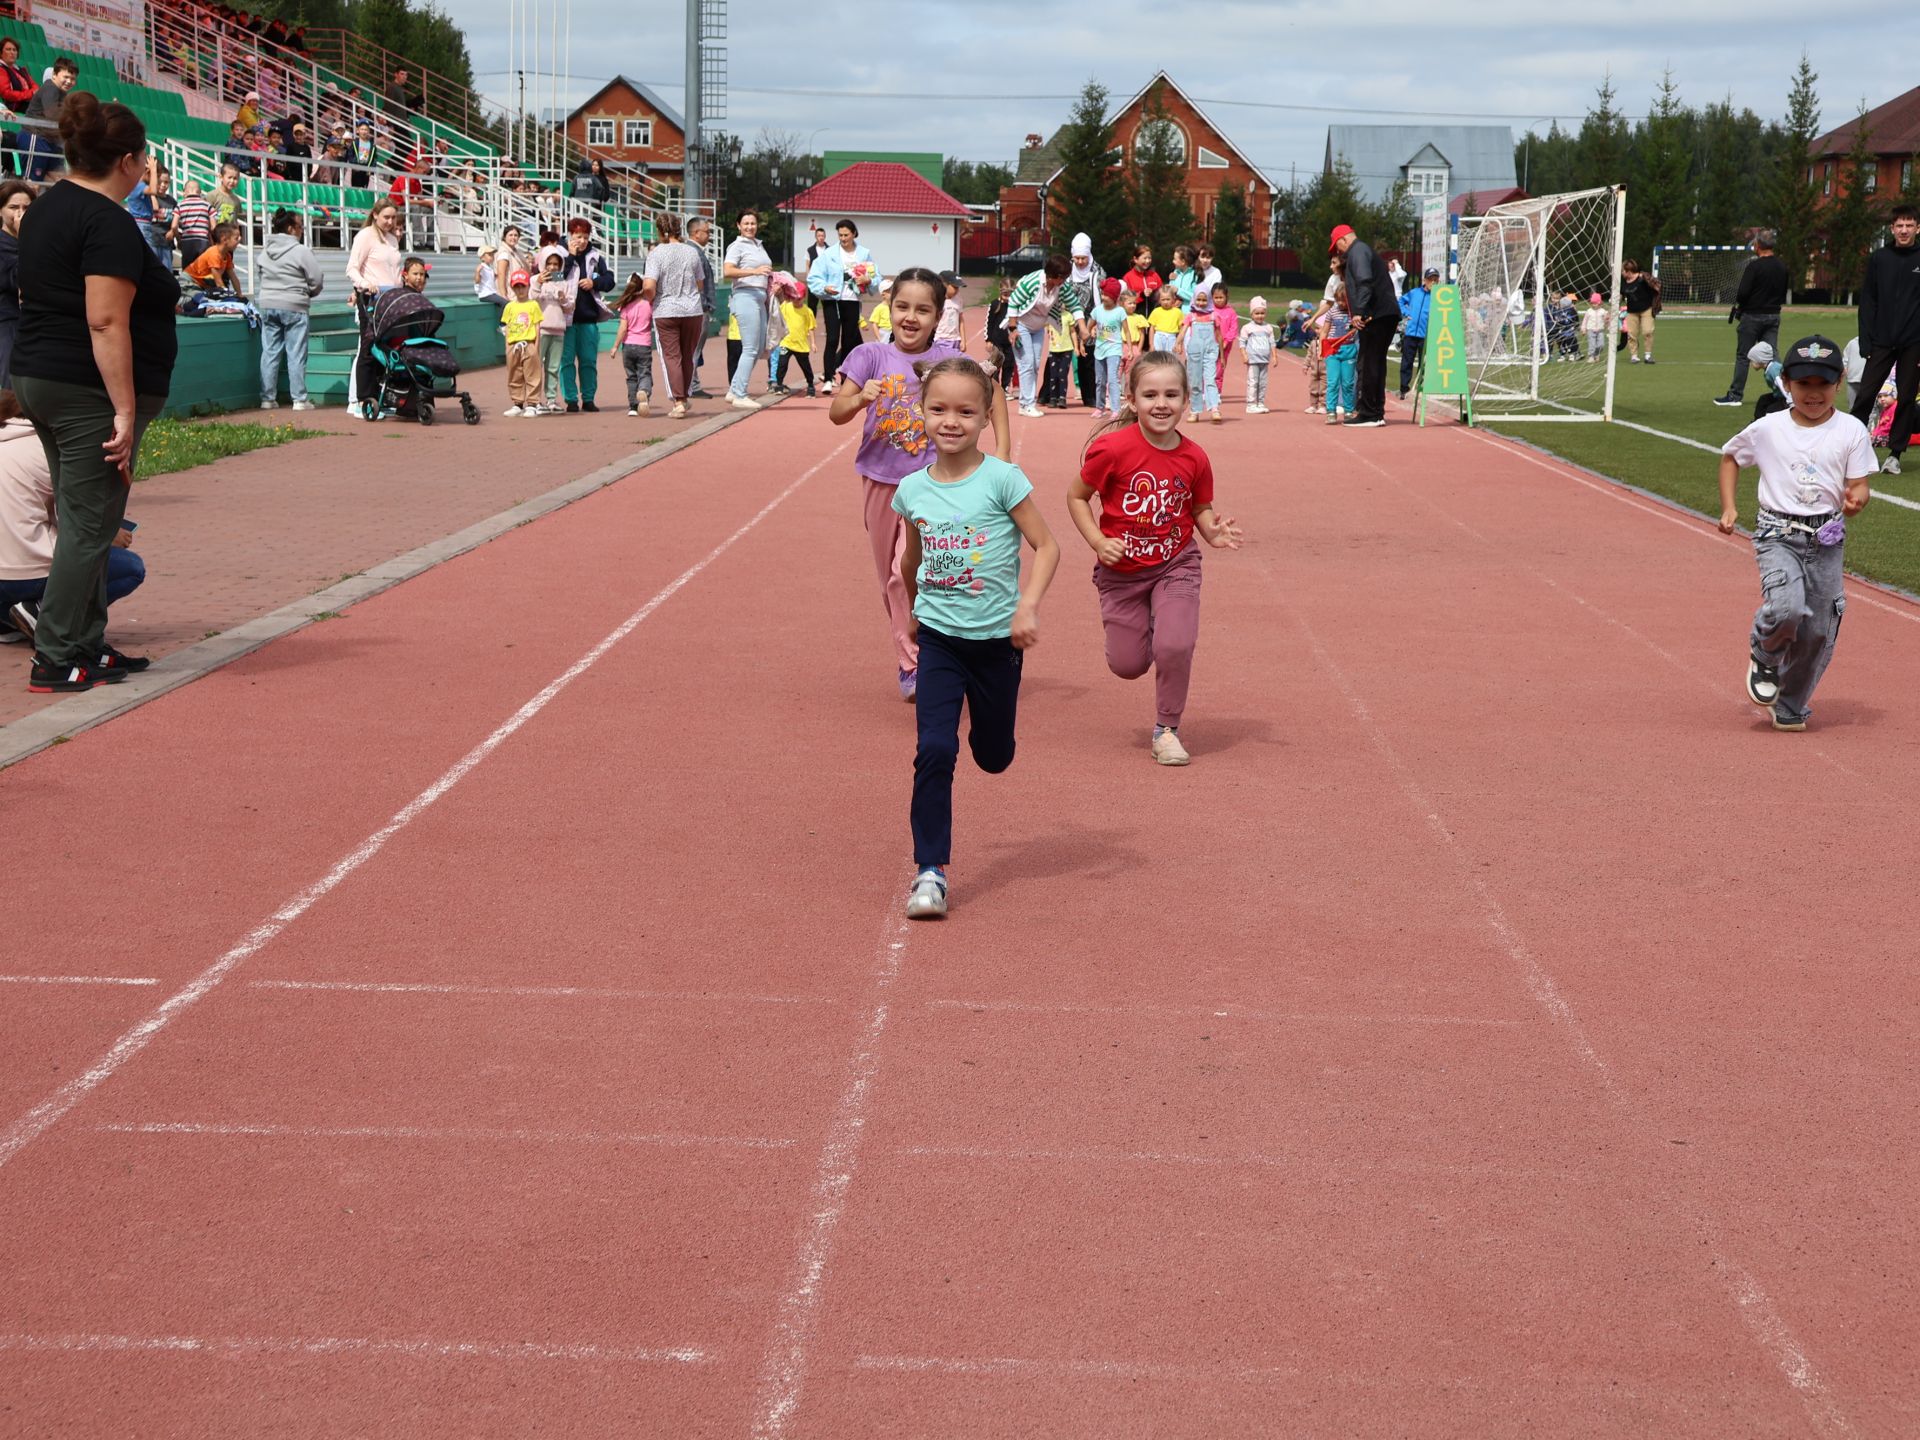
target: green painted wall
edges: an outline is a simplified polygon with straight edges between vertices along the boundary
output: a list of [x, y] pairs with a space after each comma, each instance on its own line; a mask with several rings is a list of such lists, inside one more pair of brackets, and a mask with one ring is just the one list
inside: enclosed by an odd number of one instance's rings
[[829, 178], [856, 163], [865, 161], [901, 163], [906, 165], [936, 187], [943, 185], [943, 156], [937, 153], [915, 152], [826, 151], [823, 155], [823, 178]]

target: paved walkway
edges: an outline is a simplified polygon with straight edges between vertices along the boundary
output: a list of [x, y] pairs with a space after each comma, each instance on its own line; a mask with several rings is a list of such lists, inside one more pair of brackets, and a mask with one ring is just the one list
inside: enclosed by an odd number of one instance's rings
[[[230, 458], [138, 483], [127, 513], [140, 523], [138, 550], [148, 565], [148, 582], [112, 611], [111, 638], [127, 651], [161, 657], [300, 599], [351, 575], [441, 538], [685, 430], [687, 423], [665, 420], [663, 404], [650, 419], [627, 418], [621, 364], [602, 355], [599, 415], [505, 419], [505, 369], [476, 370], [464, 378], [484, 414], [479, 426], [443, 422], [430, 429], [394, 420], [370, 426], [332, 408], [305, 414], [244, 412], [236, 420], [273, 419], [327, 432], [325, 436]], [[0, 728], [63, 698], [27, 692], [28, 646], [0, 646]], [[723, 393], [724, 341], [710, 341], [702, 372], [709, 391]], [[721, 401], [698, 405], [696, 419], [723, 412]]]

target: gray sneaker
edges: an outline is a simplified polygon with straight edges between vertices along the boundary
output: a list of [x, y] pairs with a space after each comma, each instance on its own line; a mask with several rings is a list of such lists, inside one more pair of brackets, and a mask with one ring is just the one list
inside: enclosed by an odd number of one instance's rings
[[906, 917], [913, 920], [940, 919], [947, 915], [947, 881], [942, 871], [934, 866], [919, 870], [912, 887], [906, 907]]
[[1881, 474], [1900, 475], [1902, 472], [1899, 455], [1890, 453], [1881, 466]]

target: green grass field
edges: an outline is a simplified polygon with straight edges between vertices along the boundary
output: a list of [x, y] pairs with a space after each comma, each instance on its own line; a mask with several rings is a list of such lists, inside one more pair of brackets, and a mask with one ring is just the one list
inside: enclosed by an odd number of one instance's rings
[[[1693, 319], [1667, 312], [1658, 321], [1652, 367], [1627, 364], [1622, 355], [1616, 378], [1615, 417], [1717, 447], [1751, 420], [1751, 405], [1761, 392], [1759, 376], [1750, 377], [1742, 409], [1715, 407], [1712, 398], [1725, 392], [1732, 373], [1736, 331], [1719, 312]], [[1709, 516], [1719, 515], [1716, 456], [1677, 442], [1612, 424], [1490, 422], [1487, 427], [1540, 447], [1588, 469], [1656, 493]], [[1920, 512], [1877, 501], [1848, 526], [1847, 562], [1853, 572], [1920, 594]], [[1781, 329], [1781, 346], [1810, 333], [1823, 333], [1843, 346], [1856, 332], [1854, 311], [1806, 308], [1787, 311]], [[1920, 503], [1920, 463], [1911, 475], [1875, 477], [1873, 489]], [[1740, 508], [1743, 525], [1750, 525], [1756, 510], [1752, 471], [1742, 474]]]
[[288, 424], [273, 425], [248, 422], [226, 423], [210, 419], [185, 419], [160, 418], [152, 422], [143, 437], [135, 479], [146, 479], [187, 469], [224, 457], [281, 445], [327, 433]]

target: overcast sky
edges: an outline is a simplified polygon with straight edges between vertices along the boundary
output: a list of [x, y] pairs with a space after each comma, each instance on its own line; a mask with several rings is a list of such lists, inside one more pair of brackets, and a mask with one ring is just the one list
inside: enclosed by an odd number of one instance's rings
[[[1305, 174], [1322, 163], [1327, 124], [1448, 118], [1546, 130], [1547, 115], [1575, 127], [1608, 66], [1627, 114], [1644, 114], [1663, 68], [1671, 64], [1683, 99], [1697, 105], [1726, 95], [1765, 118], [1778, 118], [1804, 43], [1819, 76], [1824, 128], [1913, 86], [1913, 46], [1894, 43], [1897, 7], [1848, 6], [1814, 11], [1778, 0], [1731, 4], [1676, 0], [1628, 6], [1628, 24], [1590, 13], [1605, 7], [1495, 3], [1446, 5], [1366, 0], [1362, 30], [1336, 4], [1216, 0], [1196, 6], [1163, 0], [1104, 0], [1068, 5], [1048, 0], [914, 0], [895, 4], [805, 5], [729, 0], [727, 129], [750, 142], [763, 126], [816, 137], [814, 149], [922, 149], [970, 160], [1011, 162], [1027, 132], [1049, 133], [1066, 118], [1070, 95], [1092, 76], [1124, 100], [1163, 66], [1248, 156], [1283, 187], [1294, 164]], [[684, 0], [571, 0], [573, 87], [559, 97], [569, 109], [618, 71], [654, 86], [680, 108]], [[509, 0], [460, 0], [448, 8], [465, 27], [479, 89], [509, 97]], [[547, 102], [546, 82], [529, 79], [529, 104]], [[920, 99], [863, 98], [861, 92], [908, 93]], [[660, 16], [658, 31], [642, 27], [640, 16]]]

